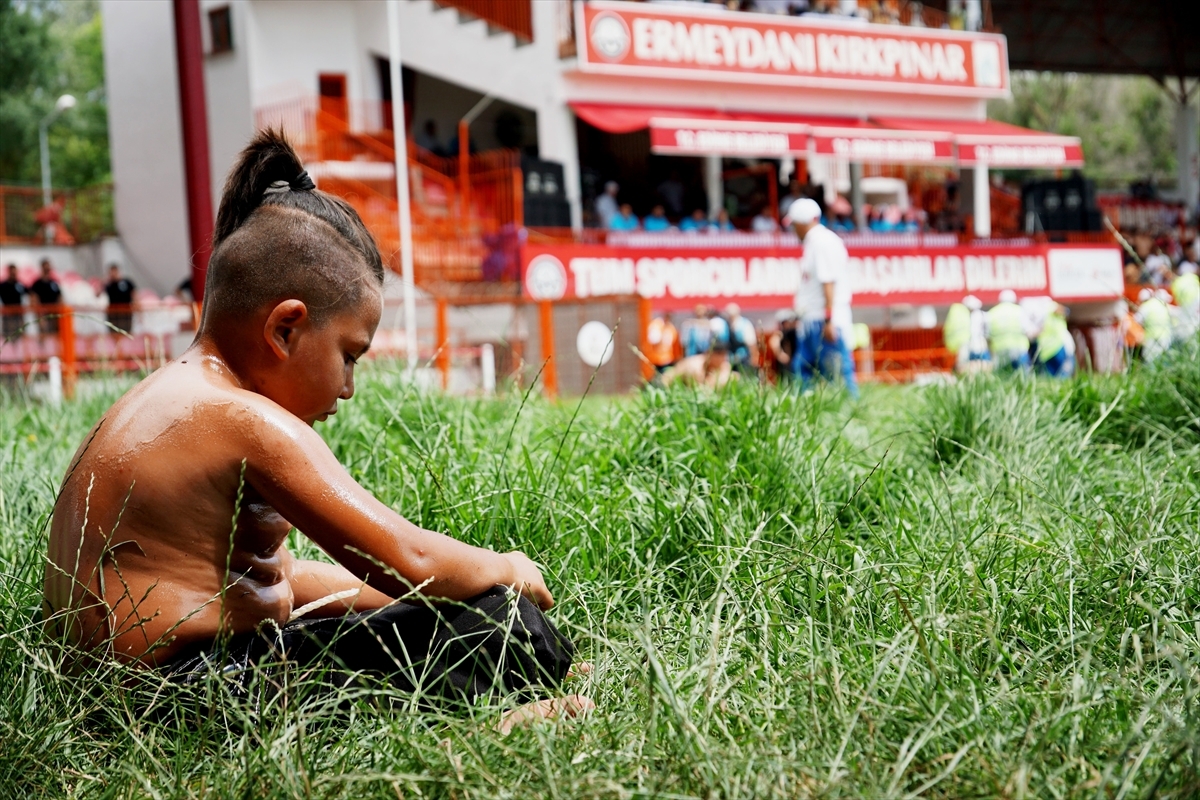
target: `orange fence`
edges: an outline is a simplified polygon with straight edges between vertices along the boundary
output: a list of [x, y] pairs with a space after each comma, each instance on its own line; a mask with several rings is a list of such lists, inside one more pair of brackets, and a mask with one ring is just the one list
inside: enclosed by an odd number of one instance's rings
[[112, 306], [102, 309], [77, 309], [63, 305], [33, 309], [9, 307], [0, 308], [0, 318], [3, 322], [0, 338], [0, 375], [28, 380], [48, 371], [51, 357], [60, 359], [66, 389], [69, 395], [75, 376], [88, 373], [148, 371], [172, 359], [172, 332], [147, 330], [147, 315], [171, 309], [146, 310], [136, 306]]
[[112, 194], [112, 185], [104, 184], [81, 189], [53, 190], [51, 207], [44, 208], [42, 190], [32, 187], [0, 186], [0, 245], [41, 245], [47, 242], [47, 223], [55, 223], [51, 243], [69, 245], [89, 242], [106, 235], [114, 234]]
[[533, 37], [531, 0], [436, 0], [438, 5], [456, 9], [465, 14], [485, 20], [490, 25], [512, 33], [518, 38], [526, 42], [531, 42]]

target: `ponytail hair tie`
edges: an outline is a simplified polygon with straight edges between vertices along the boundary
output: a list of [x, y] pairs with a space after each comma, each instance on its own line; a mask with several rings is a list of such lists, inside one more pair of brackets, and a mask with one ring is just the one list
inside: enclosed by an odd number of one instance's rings
[[294, 191], [311, 191], [316, 188], [315, 184], [310, 177], [307, 171], [302, 170], [299, 174], [288, 183], [289, 187]]

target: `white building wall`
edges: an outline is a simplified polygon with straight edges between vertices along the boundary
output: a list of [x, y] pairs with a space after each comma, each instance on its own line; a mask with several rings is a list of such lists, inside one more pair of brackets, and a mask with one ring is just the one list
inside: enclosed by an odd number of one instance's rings
[[190, 266], [184, 186], [183, 157], [172, 3], [140, 0], [102, 0], [102, 11], [111, 162], [114, 178], [114, 209], [116, 226], [124, 242], [128, 259], [126, 266], [134, 281], [161, 294], [169, 293], [187, 274]]
[[[202, 0], [201, 9], [205, 57], [204, 62], [206, 104], [209, 139], [211, 184], [214, 216], [218, 208], [225, 178], [236, 157], [254, 133], [253, 105], [251, 94], [250, 53], [254, 47], [251, 4], [243, 1], [230, 3], [226, 0]], [[230, 6], [233, 52], [212, 54], [207, 14], [210, 9], [221, 6]]]

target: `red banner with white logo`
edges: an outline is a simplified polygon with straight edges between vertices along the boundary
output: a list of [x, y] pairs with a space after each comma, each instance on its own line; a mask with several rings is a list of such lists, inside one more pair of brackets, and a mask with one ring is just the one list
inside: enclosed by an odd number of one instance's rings
[[960, 136], [958, 147], [958, 163], [964, 166], [984, 165], [995, 168], [1011, 167], [1026, 168], [1067, 168], [1082, 167], [1084, 162], [1081, 144], [1078, 139], [1067, 139], [1058, 142], [1051, 135], [1037, 140], [1021, 141], [1018, 137], [986, 144], [975, 144], [966, 142]]
[[576, 3], [576, 23], [580, 69], [584, 71], [650, 77], [679, 78], [961, 96], [985, 98], [1007, 96], [1009, 86], [1006, 40], [1002, 35], [933, 29], [848, 23], [807, 15], [799, 18], [729, 11], [716, 7], [697, 9], [603, 0]]
[[[803, 279], [800, 247], [700, 248], [615, 247], [577, 244], [537, 245], [522, 247], [523, 295], [534, 301], [637, 295], [650, 299], [658, 309], [669, 310], [687, 309], [698, 303], [717, 304], [736, 302], [748, 309], [774, 309], [790, 307]], [[1001, 290], [1012, 289], [1021, 297], [1049, 295], [1063, 301], [1094, 301], [1120, 298], [1123, 288], [1121, 253], [1117, 246], [1036, 244], [1024, 246], [937, 247], [850, 247], [848, 273], [855, 307], [912, 304], [948, 305], [972, 293], [986, 303], [995, 303]]]
[[659, 154], [700, 155], [720, 153], [728, 157], [780, 157], [786, 155], [807, 153], [809, 141], [806, 127], [798, 126], [773, 130], [761, 124], [752, 123], [655, 118], [650, 120], [650, 137], [652, 151]]
[[833, 157], [859, 163], [866, 161], [901, 163], [954, 163], [953, 138], [949, 133], [938, 132], [894, 131], [865, 127], [859, 128], [814, 128], [812, 138], [812, 154]]

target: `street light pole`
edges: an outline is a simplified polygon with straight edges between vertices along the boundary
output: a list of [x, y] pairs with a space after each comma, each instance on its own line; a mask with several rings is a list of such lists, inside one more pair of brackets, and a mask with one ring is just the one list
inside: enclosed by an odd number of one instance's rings
[[[73, 95], [66, 94], [59, 97], [53, 110], [43, 118], [39, 124], [39, 137], [43, 199], [43, 207], [49, 207], [52, 202], [52, 190], [48, 138], [48, 129], [51, 123], [65, 110], [72, 108], [76, 105], [76, 100]], [[53, 226], [47, 226], [47, 239], [51, 238], [53, 234]]]

